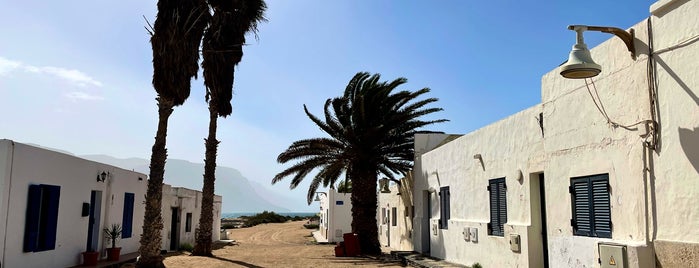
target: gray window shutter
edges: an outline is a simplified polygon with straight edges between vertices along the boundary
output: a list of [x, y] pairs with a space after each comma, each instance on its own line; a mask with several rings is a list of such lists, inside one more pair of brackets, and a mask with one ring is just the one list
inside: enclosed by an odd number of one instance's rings
[[608, 175], [600, 175], [590, 178], [593, 202], [592, 202], [594, 226], [595, 237], [611, 238], [611, 220], [610, 201], [608, 179]]

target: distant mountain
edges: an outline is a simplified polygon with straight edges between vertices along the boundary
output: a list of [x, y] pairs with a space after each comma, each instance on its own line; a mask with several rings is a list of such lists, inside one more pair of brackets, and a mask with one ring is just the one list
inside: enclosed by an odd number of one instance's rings
[[[290, 210], [275, 204], [283, 204], [283, 200], [275, 200], [275, 194], [255, 182], [251, 182], [246, 178], [237, 170], [233, 168], [222, 166], [217, 166], [216, 173], [216, 187], [215, 194], [223, 196], [222, 212], [228, 213], [245, 212], [261, 212], [265, 210], [279, 212], [290, 212]], [[168, 159], [166, 163], [164, 183], [169, 184], [175, 187], [183, 187], [201, 191], [203, 182], [204, 163], [195, 163], [184, 160], [176, 159]], [[83, 155], [79, 157], [147, 174], [149, 174], [149, 160], [138, 158], [132, 158], [122, 159], [104, 155]]]

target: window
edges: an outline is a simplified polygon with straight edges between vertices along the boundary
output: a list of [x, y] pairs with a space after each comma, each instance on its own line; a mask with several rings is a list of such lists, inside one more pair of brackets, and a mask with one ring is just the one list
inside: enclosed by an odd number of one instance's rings
[[489, 185], [487, 188], [489, 192], [490, 216], [490, 222], [488, 225], [488, 231], [489, 235], [498, 236], [504, 236], [504, 225], [507, 221], [507, 214], [506, 189], [505, 178], [489, 179]]
[[571, 194], [573, 218], [571, 222], [574, 235], [607, 238], [611, 238], [612, 225], [611, 218], [608, 174], [572, 178], [569, 190]]
[[391, 220], [392, 226], [397, 226], [397, 209], [396, 207], [392, 207], [391, 214], [392, 212], [392, 218]]
[[29, 185], [27, 208], [25, 222], [25, 227], [23, 249], [24, 252], [37, 252], [55, 249], [60, 192], [60, 186], [48, 185], [41, 184], [41, 185]]
[[124, 205], [122, 221], [122, 233], [121, 238], [130, 238], [132, 235], [133, 212], [134, 208], [134, 193], [130, 193], [126, 192], [124, 196]]
[[387, 220], [386, 213], [386, 208], [382, 208], [381, 212], [382, 224], [386, 224]]
[[185, 231], [186, 232], [191, 232], [192, 217], [192, 213], [186, 213]]
[[450, 217], [450, 197], [449, 188], [450, 187], [446, 186], [440, 188], [440, 219], [439, 221], [440, 229], [448, 229], [448, 221]]

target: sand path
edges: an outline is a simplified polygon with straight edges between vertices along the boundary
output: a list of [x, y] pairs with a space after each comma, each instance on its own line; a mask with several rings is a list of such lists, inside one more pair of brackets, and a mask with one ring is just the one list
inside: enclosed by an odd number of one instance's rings
[[310, 230], [303, 227], [304, 221], [276, 224], [264, 224], [249, 228], [233, 229], [229, 230], [229, 237], [237, 242], [233, 245], [228, 245], [213, 251], [214, 258], [188, 256], [188, 254], [181, 254], [167, 257], [165, 261], [166, 267], [202, 267], [207, 268], [230, 267], [247, 267], [252, 268], [263, 267], [267, 268], [280, 267], [312, 267], [316, 268], [327, 267], [401, 267], [399, 262], [382, 261], [370, 258], [334, 258], [334, 245], [318, 245], [314, 243]]

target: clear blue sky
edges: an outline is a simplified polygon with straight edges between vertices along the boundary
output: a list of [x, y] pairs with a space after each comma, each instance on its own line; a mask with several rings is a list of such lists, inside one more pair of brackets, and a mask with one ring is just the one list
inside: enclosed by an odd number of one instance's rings
[[[576, 35], [565, 27], [570, 24], [602, 25], [628, 28], [648, 17], [652, 0], [525, 1], [343, 0], [268, 0], [268, 22], [260, 25], [259, 40], [249, 37], [244, 57], [236, 72], [233, 116], [219, 121], [219, 164], [239, 169], [248, 178], [268, 184], [276, 173], [284, 168], [276, 163], [276, 156], [294, 140], [323, 135], [303, 114], [302, 105], [307, 104], [312, 112], [320, 114], [325, 100], [340, 94], [351, 77], [358, 71], [381, 73], [385, 81], [405, 76], [409, 80], [404, 89], [432, 88], [431, 97], [437, 97], [444, 111], [437, 116], [451, 120], [430, 129], [450, 133], [467, 133], [540, 102], [540, 78], [565, 61]], [[0, 91], [0, 137], [67, 150], [77, 154], [107, 154], [112, 156], [149, 158], [157, 121], [155, 94], [150, 83], [152, 74], [151, 53], [144, 17], [152, 23], [155, 19], [157, 1], [88, 1], [82, 0], [48, 1], [28, 0], [5, 2], [0, 11]], [[191, 98], [175, 111], [170, 121], [168, 144], [169, 156], [202, 163], [208, 120], [202, 80], [194, 80]], [[269, 188], [278, 193], [294, 197], [300, 206], [305, 206], [306, 184], [289, 193], [287, 180]], [[589, 32], [584, 36], [591, 47], [613, 37], [608, 34]]]

